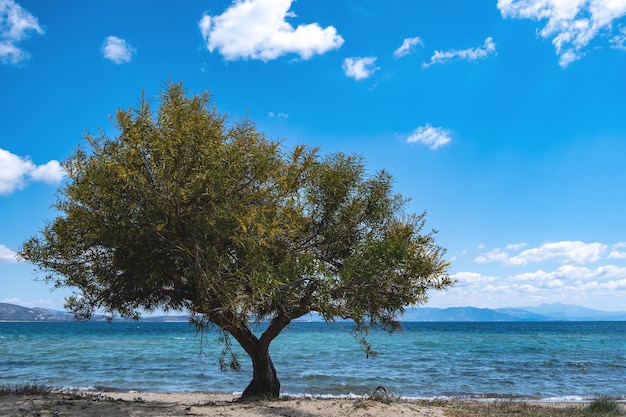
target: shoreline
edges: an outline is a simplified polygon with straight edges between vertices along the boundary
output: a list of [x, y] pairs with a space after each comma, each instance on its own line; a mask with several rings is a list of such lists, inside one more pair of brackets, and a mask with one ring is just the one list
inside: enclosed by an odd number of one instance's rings
[[[446, 395], [433, 395], [423, 396], [401, 395], [389, 390], [388, 397], [396, 400], [414, 402], [452, 402], [456, 401], [485, 402], [514, 402], [534, 404], [587, 404], [600, 397], [606, 397], [600, 393], [595, 395], [573, 395], [551, 396], [501, 394], [493, 393]], [[59, 387], [49, 386], [53, 393], [99, 393], [109, 396], [125, 396], [136, 395], [157, 396], [161, 395], [166, 396], [174, 395], [187, 396], [203, 395], [219, 398], [230, 398], [236, 400], [241, 396], [242, 391], [234, 391], [230, 392], [224, 391], [155, 391], [136, 389], [129, 390], [120, 388], [99, 386], [93, 387]], [[373, 393], [372, 391], [359, 394], [354, 393], [336, 394], [312, 393], [295, 393], [286, 391], [281, 393], [280, 400], [361, 400], [368, 399]], [[626, 393], [622, 396], [609, 396], [618, 402], [626, 404]]]
[[[593, 395], [573, 395], [551, 396], [505, 394], [491, 393], [478, 393], [415, 396], [398, 394], [390, 390], [389, 392], [384, 391], [384, 396], [394, 401], [421, 402], [482, 402], [486, 403], [503, 402], [537, 404], [566, 404], [573, 405], [590, 403], [599, 398], [610, 398], [617, 402], [626, 404], [626, 394], [617, 396], [610, 396], [600, 393]], [[152, 398], [161, 396], [166, 397], [176, 396], [192, 398], [198, 396], [214, 398], [236, 400], [242, 395], [241, 391], [181, 391], [129, 389], [103, 386], [80, 387], [72, 386], [67, 387], [41, 384], [16, 384], [16, 395], [29, 394], [89, 396], [98, 395], [117, 398], [127, 399], [134, 396], [144, 396]], [[375, 397], [380, 397], [375, 390], [358, 394], [354, 393], [336, 394], [314, 393], [297, 393], [282, 391], [278, 401], [291, 400], [345, 400], [349, 401], [366, 400]], [[0, 386], [9, 392], [11, 385]], [[0, 396], [8, 394], [0, 392]]]
[[[33, 393], [3, 393], [0, 397], [0, 415], [15, 416], [36, 415], [42, 417], [119, 417], [140, 415], [158, 417], [183, 416], [222, 416], [261, 417], [271, 415], [294, 417], [336, 417], [349, 415], [353, 417], [393, 417], [398, 416], [443, 417], [454, 414], [460, 409], [464, 410], [464, 416], [483, 415], [505, 415], [509, 413], [483, 414], [484, 410], [505, 407], [509, 409], [532, 408], [539, 410], [537, 415], [545, 415], [547, 409], [559, 416], [566, 410], [581, 410], [582, 403], [562, 402], [512, 401], [505, 399], [495, 399], [488, 401], [477, 399], [418, 399], [392, 398], [388, 400], [372, 397], [334, 398], [310, 396], [295, 397], [286, 395], [277, 400], [263, 400], [252, 402], [237, 402], [238, 395], [231, 394], [198, 392], [192, 393], [118, 392], [103, 391], [53, 390], [49, 392]], [[626, 405], [622, 399], [619, 406], [626, 411]]]
[[187, 416], [262, 417], [273, 415], [296, 417], [336, 417], [349, 415], [353, 417], [366, 417], [374, 415], [378, 417], [394, 417], [398, 415], [428, 417], [445, 417], [444, 408], [439, 405], [425, 405], [418, 402], [399, 401], [388, 404], [371, 400], [356, 399], [286, 398], [270, 401], [263, 400], [252, 402], [236, 402], [237, 395], [200, 393], [87, 392], [75, 393], [52, 392], [47, 394], [20, 394], [0, 396], [0, 415], [15, 416], [36, 415], [42, 417], [113, 417], [136, 416], [167, 417]]

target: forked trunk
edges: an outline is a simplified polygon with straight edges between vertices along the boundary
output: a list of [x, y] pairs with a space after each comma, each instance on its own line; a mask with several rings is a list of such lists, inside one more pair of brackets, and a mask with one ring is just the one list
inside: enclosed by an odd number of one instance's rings
[[298, 309], [291, 311], [289, 315], [284, 314], [280, 314], [271, 321], [268, 327], [263, 333], [260, 338], [257, 338], [248, 326], [234, 325], [232, 320], [225, 319], [223, 313], [215, 314], [212, 318], [213, 322], [218, 324], [235, 338], [250, 357], [253, 365], [253, 379], [244, 391], [240, 400], [269, 399], [275, 399], [279, 398], [280, 392], [280, 383], [277, 377], [275, 368], [269, 354], [269, 346], [272, 340], [291, 322], [292, 318], [301, 316], [311, 311], [306, 305]]
[[261, 348], [255, 350], [254, 354], [250, 355], [253, 363], [253, 379], [243, 393], [241, 398], [242, 400], [258, 398], [277, 399], [280, 394], [280, 383], [277, 377], [275, 368], [270, 357], [269, 352], [267, 348]]

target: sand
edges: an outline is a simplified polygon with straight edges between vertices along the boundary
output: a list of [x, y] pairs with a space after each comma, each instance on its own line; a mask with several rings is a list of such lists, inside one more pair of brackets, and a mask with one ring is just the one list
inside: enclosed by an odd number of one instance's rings
[[0, 395], [0, 416], [75, 417], [154, 417], [187, 416], [254, 417], [280, 416], [291, 417], [336, 417], [340, 416], [361, 417], [392, 417], [399, 416], [444, 417], [444, 409], [440, 406], [408, 401], [394, 401], [390, 405], [368, 399], [337, 399], [303, 398], [283, 399], [276, 401], [259, 401], [251, 403], [234, 403], [236, 397], [222, 394], [182, 393], [84, 393], [80, 395], [69, 393], [49, 393], [51, 394]]

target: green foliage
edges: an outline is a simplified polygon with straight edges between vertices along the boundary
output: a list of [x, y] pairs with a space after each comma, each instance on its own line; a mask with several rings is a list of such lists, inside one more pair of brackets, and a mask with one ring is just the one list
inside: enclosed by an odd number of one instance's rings
[[588, 404], [583, 406], [576, 404], [567, 405], [555, 403], [534, 404], [529, 402], [515, 401], [476, 402], [470, 401], [443, 401], [440, 405], [446, 409], [446, 415], [450, 417], [472, 417], [479, 416], [488, 417], [511, 416], [513, 415], [523, 417], [616, 417], [626, 415], [622, 406], [616, 399], [608, 397], [600, 397], [593, 400]]
[[589, 416], [621, 416], [625, 415], [624, 410], [620, 407], [620, 403], [614, 398], [605, 396], [601, 396], [593, 399], [584, 409], [584, 415]]
[[[200, 319], [196, 323], [212, 323], [234, 336], [249, 354], [261, 340], [266, 346], [291, 320], [316, 310], [329, 322], [339, 317], [354, 319], [356, 332], [366, 333], [370, 326], [381, 326], [393, 332], [399, 326], [397, 319], [406, 306], [426, 302], [428, 289], [444, 289], [453, 283], [447, 274], [448, 265], [432, 231], [424, 233], [425, 215], [405, 215], [407, 200], [392, 191], [392, 177], [384, 171], [368, 176], [361, 156], [340, 154], [320, 155], [318, 150], [299, 145], [291, 150], [259, 133], [250, 119], [229, 123], [226, 115], [218, 113], [207, 93], [187, 98], [182, 84], [170, 84], [162, 92], [156, 112], [145, 98], [136, 108], [116, 111], [117, 138], [108, 138], [104, 131], [84, 134], [88, 149], [80, 147], [64, 164], [69, 178], [59, 192], [55, 206], [61, 214], [45, 226], [41, 234], [25, 241], [19, 254], [36, 265], [54, 285], [79, 289], [66, 306], [80, 317], [89, 317], [96, 309], [136, 319], [140, 312], [158, 309], [185, 311]], [[251, 333], [250, 320], [271, 320], [271, 324], [259, 340]]]

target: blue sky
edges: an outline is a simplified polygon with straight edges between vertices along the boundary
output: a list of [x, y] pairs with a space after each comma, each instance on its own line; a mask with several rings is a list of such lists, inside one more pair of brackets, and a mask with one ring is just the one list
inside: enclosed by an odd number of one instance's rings
[[142, 93], [155, 100], [167, 80], [183, 81], [191, 95], [209, 89], [218, 108], [234, 120], [249, 115], [270, 139], [283, 139], [286, 147], [302, 143], [321, 147], [322, 152], [362, 153], [372, 173], [385, 167], [394, 177], [396, 189], [411, 200], [411, 212], [427, 211], [428, 226], [437, 229], [458, 285], [444, 293], [433, 293], [429, 305], [493, 307], [538, 305], [543, 302], [560, 302], [607, 310], [626, 310], [626, 163], [626, 0], [516, 0], [482, 1], [345, 0], [135, 1], [82, 1], [0, 0], [0, 302], [61, 309], [69, 289], [55, 290], [34, 278], [33, 266], [15, 259], [15, 250], [56, 214], [50, 207], [64, 174], [59, 164], [81, 143], [82, 133], [101, 127], [114, 136], [109, 118], [117, 109], [137, 105]]

